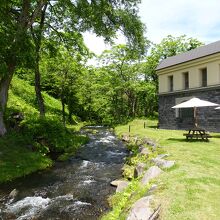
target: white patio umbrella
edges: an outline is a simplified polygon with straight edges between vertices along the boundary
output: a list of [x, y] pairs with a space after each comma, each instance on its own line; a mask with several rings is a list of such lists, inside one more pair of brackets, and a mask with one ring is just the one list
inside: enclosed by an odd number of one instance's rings
[[197, 107], [202, 107], [215, 106], [219, 106], [219, 104], [213, 103], [208, 101], [202, 100], [198, 98], [193, 98], [189, 100], [174, 106], [171, 108], [193, 108], [194, 110], [194, 114], [195, 124], [196, 128], [198, 124], [197, 123], [197, 116], [196, 111]]
[[220, 107], [216, 107], [218, 108], [214, 108], [216, 109], [220, 109]]

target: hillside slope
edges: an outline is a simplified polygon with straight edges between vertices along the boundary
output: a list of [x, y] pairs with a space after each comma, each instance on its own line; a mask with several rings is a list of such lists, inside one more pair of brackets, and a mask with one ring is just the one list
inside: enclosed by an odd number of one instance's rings
[[75, 134], [76, 128], [72, 126], [68, 129], [64, 128], [61, 122], [61, 103], [57, 100], [45, 93], [43, 93], [46, 109], [46, 118], [39, 118], [39, 113], [36, 100], [34, 87], [30, 85], [25, 81], [16, 77], [14, 77], [10, 88], [8, 104], [6, 115], [6, 122], [8, 129], [8, 134], [0, 139], [0, 165], [1, 169], [0, 176], [0, 182], [4, 182], [33, 172], [37, 170], [44, 169], [47, 167], [52, 166], [53, 162], [49, 155], [54, 154], [63, 154], [60, 158], [65, 158], [74, 153], [76, 149], [86, 142], [87, 138], [81, 135]]

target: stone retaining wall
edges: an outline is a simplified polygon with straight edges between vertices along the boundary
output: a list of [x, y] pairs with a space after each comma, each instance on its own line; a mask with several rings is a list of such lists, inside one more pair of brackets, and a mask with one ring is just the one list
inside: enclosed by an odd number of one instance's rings
[[[220, 88], [215, 88], [217, 89], [211, 89], [204, 91], [186, 91], [179, 93], [174, 93], [170, 94], [162, 95], [159, 96], [159, 128], [164, 129], [180, 129], [185, 130], [193, 126], [194, 122], [193, 123], [193, 118], [183, 119], [176, 117], [175, 110], [175, 109], [170, 108], [175, 105], [176, 105], [175, 100], [176, 98], [191, 97], [196, 97], [205, 100], [220, 104]], [[220, 110], [217, 110], [213, 107], [202, 107], [197, 109], [198, 123], [199, 127], [205, 128], [207, 130], [213, 132], [220, 132]]]

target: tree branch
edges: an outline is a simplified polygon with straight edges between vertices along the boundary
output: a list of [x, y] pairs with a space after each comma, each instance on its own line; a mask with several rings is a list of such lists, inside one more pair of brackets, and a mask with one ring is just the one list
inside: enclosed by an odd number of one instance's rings
[[37, 17], [38, 17], [41, 12], [42, 8], [50, 1], [48, 0], [40, 0], [37, 5], [31, 16], [29, 21], [27, 25], [27, 28], [30, 28], [35, 21]]

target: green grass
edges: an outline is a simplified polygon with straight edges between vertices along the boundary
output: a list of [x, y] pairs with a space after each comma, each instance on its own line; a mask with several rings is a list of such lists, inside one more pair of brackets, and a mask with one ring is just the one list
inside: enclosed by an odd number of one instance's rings
[[[155, 194], [157, 202], [162, 204], [162, 219], [167, 220], [187, 220], [215, 220], [219, 219], [220, 213], [220, 201], [219, 197], [220, 193], [220, 136], [217, 134], [212, 134], [213, 138], [211, 138], [209, 142], [195, 141], [187, 141], [183, 135], [184, 131], [168, 130], [164, 130], [156, 129], [157, 121], [151, 120], [145, 120], [147, 124], [147, 128], [144, 129], [144, 120], [134, 120], [128, 124], [131, 126], [131, 135], [136, 135], [142, 137], [147, 137], [156, 141], [159, 145], [164, 147], [165, 151], [170, 155], [167, 159], [176, 161], [176, 165], [162, 175], [158, 180], [159, 188]], [[123, 125], [115, 128], [117, 134], [121, 135], [124, 133], [128, 133], [128, 125]]]
[[[65, 129], [61, 122], [61, 103], [57, 100], [45, 93], [43, 94], [46, 108], [46, 118], [39, 118], [39, 114], [36, 101], [34, 87], [30, 85], [25, 81], [20, 79], [15, 76], [13, 79], [10, 89], [9, 94], [8, 106], [6, 114], [8, 128], [8, 134], [0, 139], [0, 183], [43, 169], [52, 166], [53, 162], [47, 155], [50, 153], [62, 153], [59, 160], [64, 160], [73, 155], [80, 146], [88, 141], [88, 137], [76, 133], [83, 125], [83, 123], [79, 123], [75, 125], [69, 125]], [[20, 123], [16, 123], [15, 119], [11, 115], [14, 113], [21, 113], [24, 115], [24, 119]]]
[[[7, 116], [11, 114], [13, 112], [23, 112], [26, 118], [33, 118], [34, 116], [38, 116], [38, 109], [34, 87], [29, 84], [25, 81], [15, 76], [14, 76], [10, 87], [7, 114]], [[48, 95], [47, 93], [43, 92], [43, 96], [45, 104], [46, 114], [48, 116], [52, 115], [57, 117], [61, 119], [62, 112], [61, 111], [62, 107], [60, 101]], [[67, 111], [66, 109], [66, 113], [68, 113]]]
[[11, 180], [17, 177], [20, 177], [28, 174], [33, 172], [37, 170], [45, 169], [46, 168], [52, 166], [53, 163], [51, 159], [48, 158], [37, 152], [34, 152], [29, 149], [30, 145], [31, 146], [30, 140], [29, 138], [25, 138], [23, 137], [25, 136], [14, 133], [10, 133], [0, 139], [0, 182], [3, 182]]

